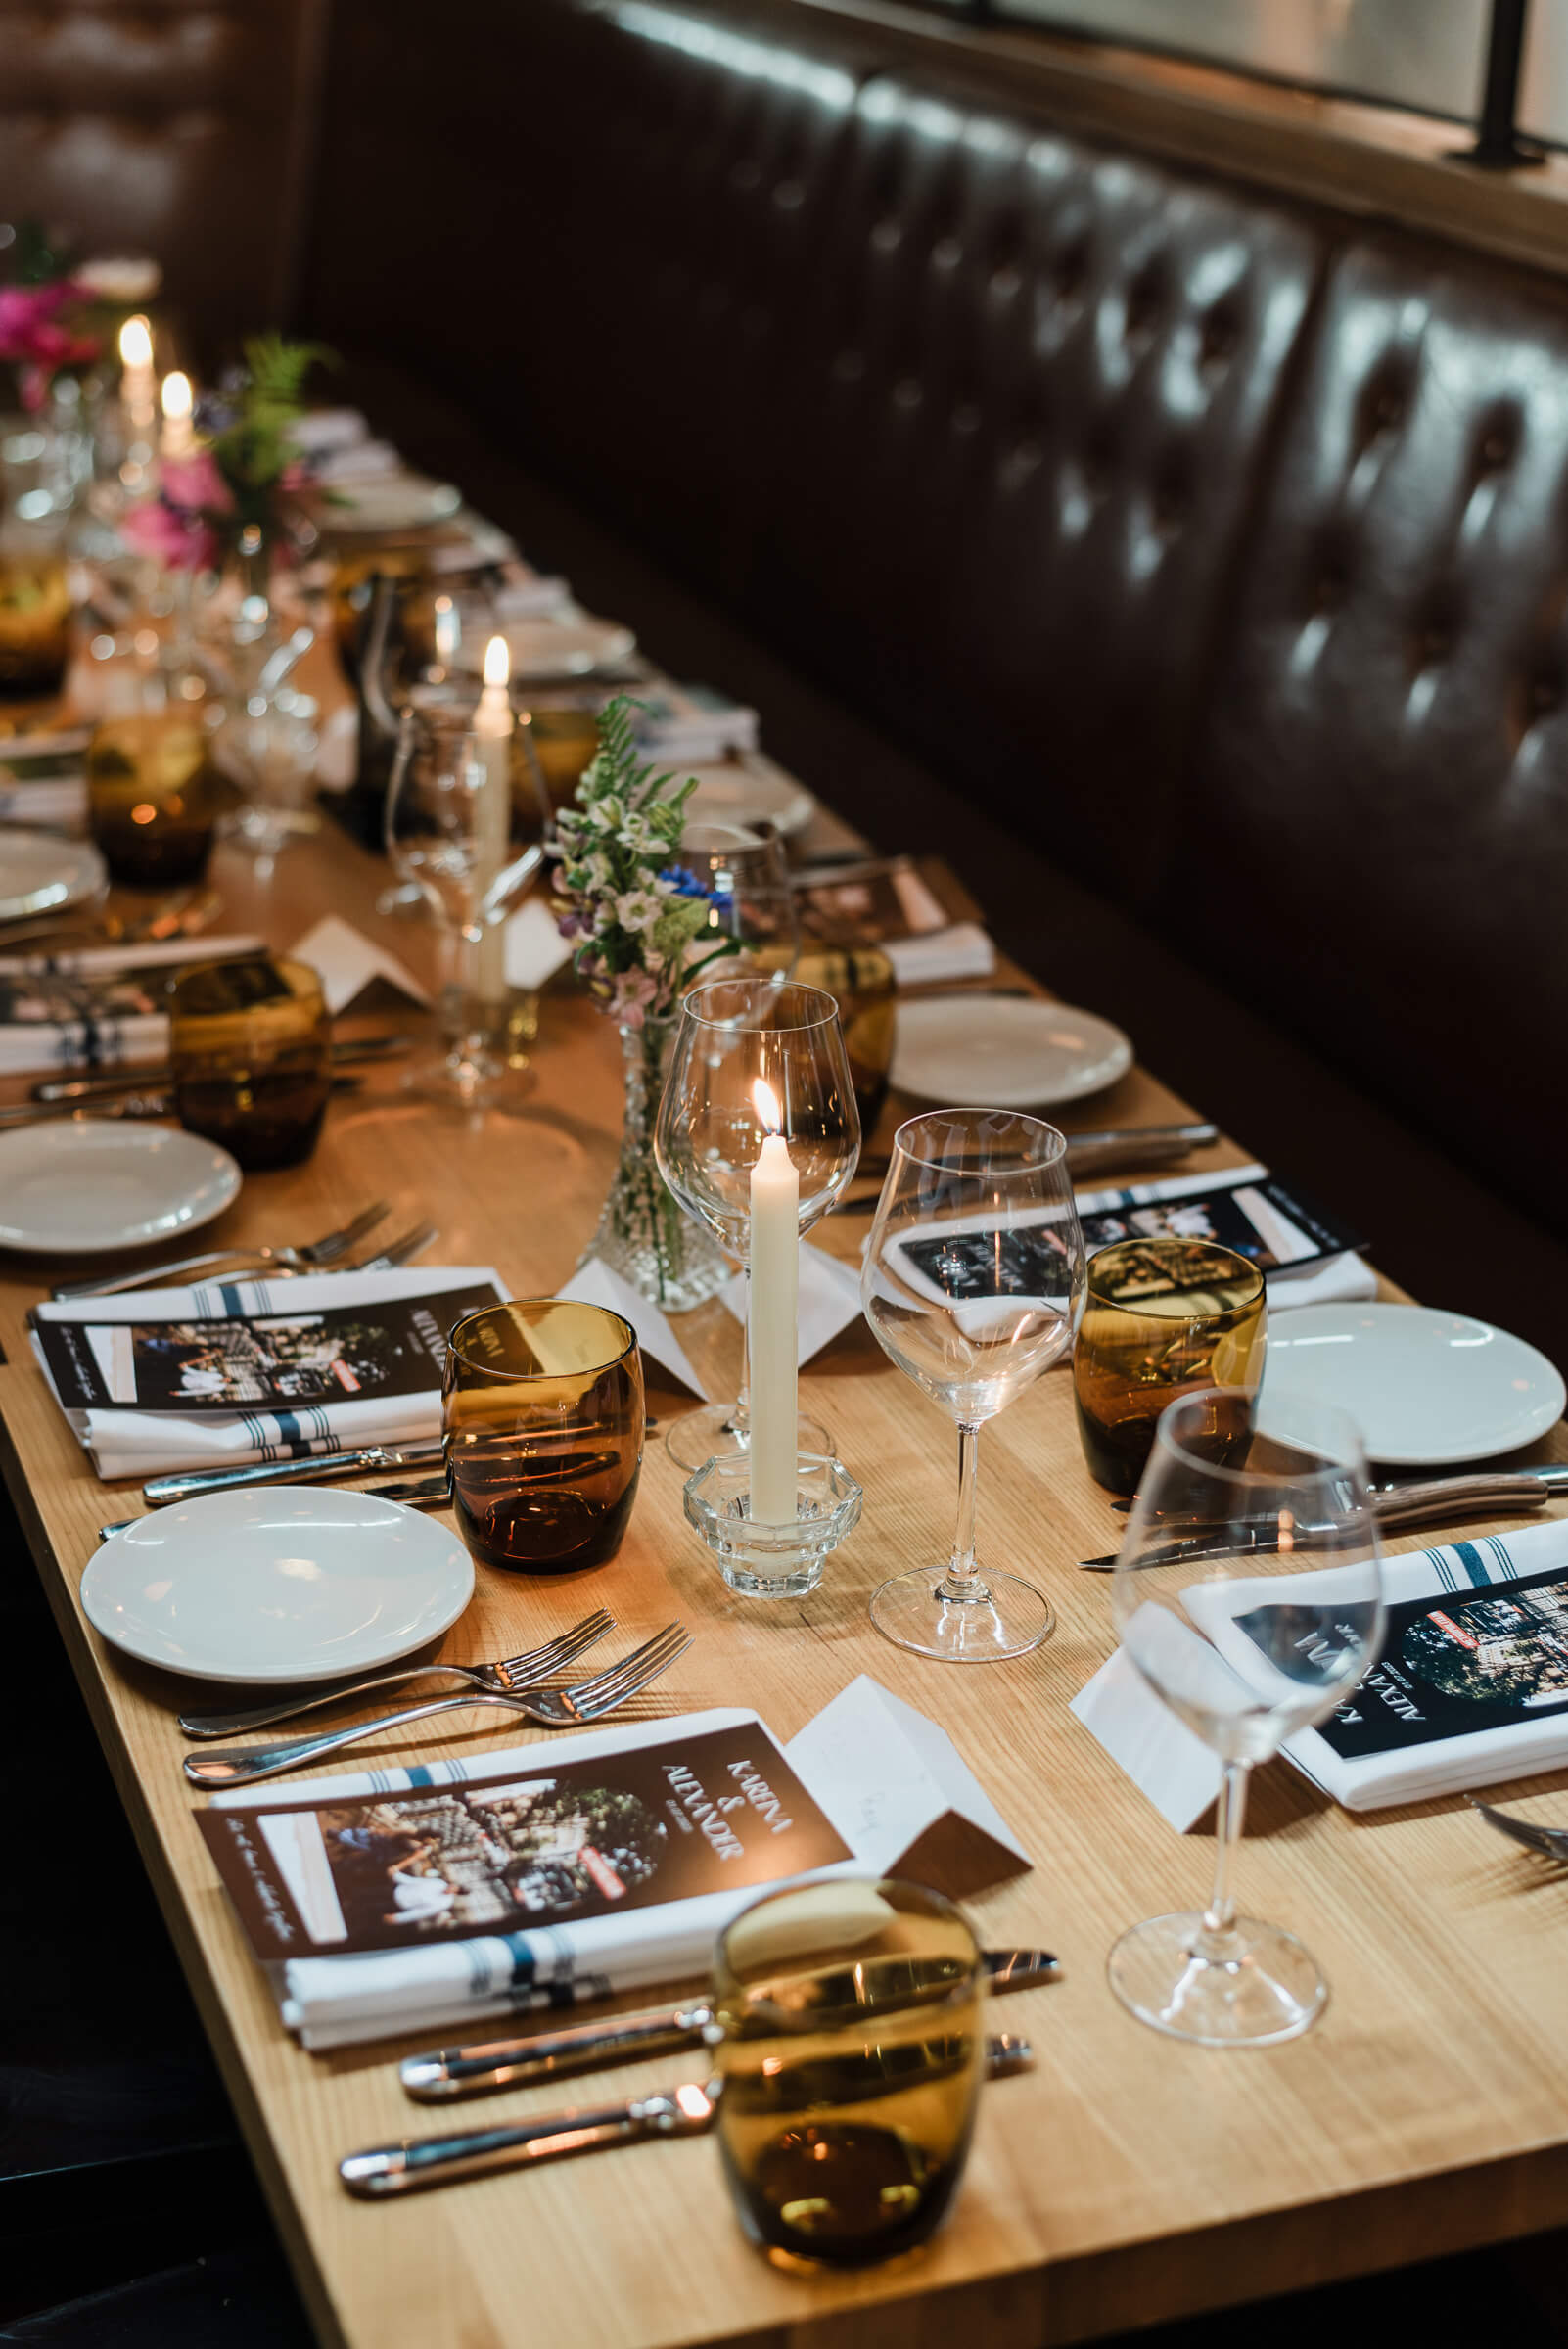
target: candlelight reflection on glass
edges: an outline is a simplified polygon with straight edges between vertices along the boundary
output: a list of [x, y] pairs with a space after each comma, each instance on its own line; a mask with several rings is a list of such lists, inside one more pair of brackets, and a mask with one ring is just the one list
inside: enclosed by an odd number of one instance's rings
[[[681, 1205], [709, 1225], [732, 1258], [747, 1265], [753, 1288], [747, 1325], [753, 1350], [761, 1336], [768, 1349], [768, 1446], [821, 1456], [832, 1452], [827, 1431], [794, 1415], [796, 1256], [783, 1242], [786, 1228], [795, 1243], [836, 1204], [853, 1177], [860, 1143], [859, 1121], [837, 1008], [831, 995], [797, 983], [759, 976], [708, 981], [685, 997], [656, 1124], [655, 1146], [660, 1173]], [[750, 1451], [758, 1412], [744, 1357], [740, 1399], [686, 1415], [671, 1433], [670, 1451], [681, 1464], [700, 1466], [712, 1457]], [[759, 1183], [766, 1266], [761, 1298], [757, 1297], [754, 1249]], [[782, 1500], [782, 1485], [769, 1492], [770, 1504]]]

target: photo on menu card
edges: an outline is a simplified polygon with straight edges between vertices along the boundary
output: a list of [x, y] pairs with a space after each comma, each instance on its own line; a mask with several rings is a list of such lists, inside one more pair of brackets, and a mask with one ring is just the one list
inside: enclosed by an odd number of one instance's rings
[[262, 1958], [379, 1950], [571, 1923], [630, 1910], [771, 1882], [853, 1856], [764, 1728], [752, 1722], [578, 1762], [542, 1760], [536, 1770], [338, 1801], [208, 1811], [198, 1821], [254, 1945]]

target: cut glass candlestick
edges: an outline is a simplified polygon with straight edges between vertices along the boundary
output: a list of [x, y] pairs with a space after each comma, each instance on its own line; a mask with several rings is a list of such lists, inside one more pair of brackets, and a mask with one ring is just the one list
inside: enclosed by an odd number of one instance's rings
[[767, 1597], [791, 1597], [808, 1592], [820, 1583], [826, 1558], [856, 1525], [862, 1509], [863, 1491], [840, 1461], [829, 1455], [801, 1453], [796, 1462], [797, 1510], [793, 1522], [778, 1525], [754, 1522], [751, 1516], [750, 1462], [744, 1454], [715, 1457], [688, 1479], [684, 1489], [685, 1515], [714, 1552], [726, 1585], [740, 1593]]

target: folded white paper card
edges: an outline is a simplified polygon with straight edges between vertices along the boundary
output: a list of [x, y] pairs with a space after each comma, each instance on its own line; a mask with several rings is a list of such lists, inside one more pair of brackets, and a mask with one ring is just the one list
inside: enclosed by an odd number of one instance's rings
[[507, 986], [527, 990], [539, 988], [571, 959], [573, 944], [562, 936], [545, 900], [531, 896], [505, 925], [504, 964]]
[[622, 1315], [635, 1330], [641, 1351], [660, 1362], [697, 1395], [707, 1400], [707, 1390], [675, 1336], [667, 1316], [609, 1265], [590, 1256], [558, 1291], [558, 1297], [593, 1303]]
[[964, 922], [905, 939], [886, 940], [883, 949], [894, 966], [898, 985], [904, 987], [991, 975], [995, 965], [995, 950], [990, 936], [976, 923]]
[[[798, 1365], [804, 1365], [845, 1328], [859, 1319], [862, 1313], [859, 1270], [804, 1241], [801, 1246], [798, 1297]], [[738, 1273], [721, 1293], [724, 1304], [738, 1321], [745, 1318], [747, 1300], [746, 1275]]]
[[429, 1005], [430, 993], [399, 960], [375, 944], [341, 917], [328, 915], [312, 925], [288, 951], [316, 969], [321, 977], [329, 1012], [336, 1017], [375, 978], [380, 977], [420, 1004]]

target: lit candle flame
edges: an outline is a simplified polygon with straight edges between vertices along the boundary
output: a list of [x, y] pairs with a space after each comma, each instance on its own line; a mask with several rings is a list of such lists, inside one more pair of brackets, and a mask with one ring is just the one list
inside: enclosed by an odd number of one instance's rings
[[753, 1083], [754, 1103], [765, 1132], [777, 1135], [781, 1130], [781, 1115], [777, 1097], [765, 1081], [759, 1079]]
[[147, 318], [137, 314], [127, 318], [122, 325], [117, 342], [122, 367], [132, 370], [145, 370], [151, 366], [153, 355], [151, 331]]
[[176, 423], [186, 422], [191, 418], [194, 404], [193, 391], [189, 377], [182, 371], [173, 370], [163, 379], [161, 396], [162, 413], [165, 420]]
[[487, 642], [483, 665], [483, 680], [485, 688], [506, 688], [510, 675], [510, 661], [508, 644], [504, 636], [494, 635]]

